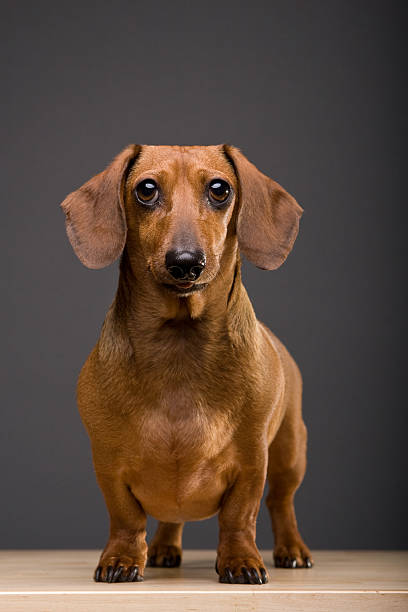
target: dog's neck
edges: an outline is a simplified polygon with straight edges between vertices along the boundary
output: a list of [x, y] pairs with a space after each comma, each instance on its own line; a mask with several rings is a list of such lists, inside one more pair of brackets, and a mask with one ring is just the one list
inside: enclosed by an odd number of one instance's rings
[[120, 266], [120, 275], [117, 293], [113, 304], [106, 318], [99, 345], [100, 354], [107, 357], [118, 351], [127, 356], [132, 356], [139, 363], [149, 358], [154, 361], [175, 357], [178, 352], [187, 356], [190, 347], [211, 345], [211, 352], [215, 354], [224, 347], [226, 342], [236, 345], [244, 343], [256, 323], [255, 315], [241, 280], [241, 267], [238, 249], [234, 247], [222, 257], [220, 271], [214, 280], [204, 290], [185, 297], [174, 295], [165, 288], [158, 285], [149, 270], [134, 270], [128, 252], [124, 250]]

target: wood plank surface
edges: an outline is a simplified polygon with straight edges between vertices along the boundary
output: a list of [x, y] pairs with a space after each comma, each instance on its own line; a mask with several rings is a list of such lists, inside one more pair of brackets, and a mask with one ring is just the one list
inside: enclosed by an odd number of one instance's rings
[[261, 586], [220, 584], [214, 570], [215, 551], [185, 551], [182, 566], [174, 569], [150, 568], [145, 569], [145, 581], [141, 583], [106, 584], [93, 582], [92, 577], [100, 551], [78, 550], [31, 551], [0, 551], [0, 611], [56, 612], [106, 610], [180, 611], [184, 610], [217, 611], [264, 611], [268, 610], [307, 611], [357, 610], [408, 611], [408, 551], [314, 551], [315, 568], [291, 570], [272, 568], [272, 551], [264, 551], [263, 555], [270, 574], [270, 583]]

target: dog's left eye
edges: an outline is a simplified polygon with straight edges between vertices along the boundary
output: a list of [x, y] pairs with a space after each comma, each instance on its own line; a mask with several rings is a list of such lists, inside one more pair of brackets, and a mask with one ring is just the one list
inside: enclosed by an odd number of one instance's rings
[[231, 188], [227, 182], [221, 179], [215, 179], [210, 182], [208, 193], [209, 195], [209, 199], [214, 206], [219, 206], [226, 202], [231, 192]]
[[134, 191], [136, 197], [139, 202], [144, 205], [150, 206], [156, 203], [159, 196], [159, 192], [158, 187], [154, 180], [150, 179], [145, 179], [139, 183]]

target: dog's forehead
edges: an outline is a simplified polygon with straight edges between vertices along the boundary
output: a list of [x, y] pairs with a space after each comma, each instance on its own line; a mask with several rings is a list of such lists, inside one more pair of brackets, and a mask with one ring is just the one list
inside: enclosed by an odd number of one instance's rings
[[173, 174], [188, 174], [194, 176], [195, 173], [202, 172], [217, 173], [217, 171], [224, 174], [233, 182], [235, 182], [235, 174], [232, 166], [225, 154], [222, 145], [204, 146], [182, 146], [176, 145], [172, 146], [168, 145], [157, 146], [153, 145], [143, 145], [137, 164], [137, 171], [142, 172], [152, 170], [158, 171], [163, 170]]

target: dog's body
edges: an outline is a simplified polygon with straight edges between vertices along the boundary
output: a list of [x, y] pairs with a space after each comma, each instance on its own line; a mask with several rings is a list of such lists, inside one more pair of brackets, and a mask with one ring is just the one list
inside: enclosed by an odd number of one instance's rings
[[[105, 497], [111, 520], [110, 536], [94, 578], [104, 581], [141, 580], [147, 557], [151, 565], [175, 566], [180, 563], [182, 526], [185, 521], [204, 519], [219, 512], [220, 533], [216, 567], [223, 582], [266, 583], [267, 575], [255, 543], [255, 525], [266, 476], [270, 489], [267, 501], [275, 534], [275, 564], [285, 567], [311, 567], [310, 552], [298, 534], [292, 496], [303, 479], [306, 461], [306, 431], [301, 414], [301, 376], [293, 359], [274, 335], [257, 320], [241, 280], [238, 245], [257, 266], [271, 269], [281, 264], [295, 241], [301, 209], [281, 187], [257, 171], [234, 147], [133, 147], [126, 148], [110, 167], [64, 201], [68, 234], [79, 258], [90, 267], [103, 267], [122, 253], [118, 293], [107, 315], [99, 341], [82, 369], [78, 386], [78, 406], [91, 440], [96, 475]], [[161, 521], [148, 551], [145, 540], [146, 513]]]

